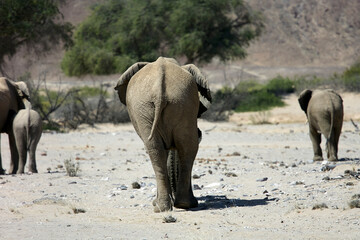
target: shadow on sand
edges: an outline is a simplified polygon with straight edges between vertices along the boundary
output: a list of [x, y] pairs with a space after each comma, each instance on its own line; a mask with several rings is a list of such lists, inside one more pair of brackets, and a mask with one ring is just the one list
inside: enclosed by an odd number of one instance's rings
[[214, 196], [216, 195], [208, 195], [206, 196], [198, 197], [199, 205], [197, 208], [193, 208], [189, 210], [194, 211], [196, 211], [214, 209], [223, 209], [233, 207], [250, 207], [262, 205], [267, 205], [268, 203], [269, 202], [278, 200], [275, 198], [268, 199], [270, 198], [258, 199], [245, 200], [237, 199], [229, 199], [224, 195]]

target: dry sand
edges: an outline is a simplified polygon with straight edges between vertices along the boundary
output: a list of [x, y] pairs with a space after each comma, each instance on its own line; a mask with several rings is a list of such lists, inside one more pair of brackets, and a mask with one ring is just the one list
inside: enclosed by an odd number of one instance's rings
[[[194, 194], [199, 199], [199, 207], [188, 211], [178, 209], [164, 213], [153, 213], [152, 201], [156, 192], [156, 183], [150, 161], [131, 124], [114, 125], [106, 124], [94, 128], [84, 127], [69, 133], [44, 133], [40, 141], [37, 154], [38, 174], [10, 175], [0, 176], [0, 239], [358, 239], [360, 235], [360, 208], [349, 208], [352, 195], [360, 194], [360, 183], [358, 178], [345, 174], [346, 170], [360, 170], [359, 148], [360, 144], [359, 133], [349, 119], [353, 119], [357, 125], [360, 118], [359, 94], [343, 94], [345, 109], [345, 121], [339, 145], [339, 155], [341, 161], [330, 164], [331, 170], [322, 171], [324, 165], [320, 162], [312, 162], [312, 148], [304, 115], [297, 104], [296, 96], [292, 95], [286, 99], [287, 107], [271, 110], [267, 118], [273, 124], [257, 125], [248, 124], [254, 113], [233, 115], [230, 122], [207, 122], [200, 119], [199, 124], [203, 137], [193, 169]], [[80, 171], [77, 177], [67, 177], [63, 162], [70, 159], [80, 164]], [[3, 167], [8, 168], [10, 157], [6, 135], [2, 135], [2, 145]], [[132, 189], [132, 182], [139, 182], [141, 189]], [[325, 204], [327, 208], [312, 210], [318, 204]], [[177, 221], [171, 223], [164, 222], [171, 217]]]

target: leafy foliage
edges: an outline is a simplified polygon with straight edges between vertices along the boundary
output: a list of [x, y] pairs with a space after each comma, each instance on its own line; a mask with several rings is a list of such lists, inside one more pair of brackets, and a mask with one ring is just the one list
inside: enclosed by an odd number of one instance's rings
[[360, 91], [360, 58], [358, 61], [354, 63], [351, 67], [345, 70], [342, 76], [343, 80], [343, 83], [347, 89], [352, 89], [352, 91]]
[[160, 55], [164, 56], [183, 57], [186, 62], [196, 63], [207, 63], [214, 57], [218, 57], [224, 61], [234, 58], [242, 58], [246, 56], [245, 49], [253, 39], [259, 35], [263, 27], [262, 18], [259, 14], [252, 11], [249, 6], [241, 0], [211, 0], [207, 1], [199, 0], [134, 0], [130, 1], [122, 0], [109, 0], [102, 4], [95, 5], [89, 18], [82, 23], [75, 32], [74, 40], [75, 44], [64, 56], [61, 66], [66, 75], [75, 76], [86, 74], [106, 74], [122, 72], [128, 68], [132, 63], [140, 61], [155, 61]]
[[72, 42], [71, 38], [72, 32], [72, 25], [69, 23], [64, 23], [58, 18], [62, 16], [57, 5], [63, 0], [44, 0], [40, 1], [36, 0], [2, 0], [0, 10], [0, 70], [6, 56], [10, 56], [14, 55], [19, 47], [23, 45], [31, 48], [35, 48], [39, 47], [43, 50], [49, 50], [50, 46], [49, 44], [56, 44], [61, 42], [65, 43], [65, 46], [69, 46]]

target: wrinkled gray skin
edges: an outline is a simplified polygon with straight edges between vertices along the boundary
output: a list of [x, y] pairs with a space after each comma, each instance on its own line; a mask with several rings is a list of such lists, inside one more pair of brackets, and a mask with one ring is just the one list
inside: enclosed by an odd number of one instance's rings
[[338, 144], [343, 122], [343, 102], [341, 96], [331, 89], [323, 90], [313, 90], [305, 89], [300, 95], [298, 100], [301, 107], [307, 116], [308, 119], [310, 136], [313, 145], [314, 155], [314, 161], [319, 161], [323, 160], [321, 147], [320, 146], [322, 133], [326, 140], [326, 146], [327, 156], [329, 161], [337, 161], [338, 159], [337, 152], [338, 154]]
[[[172, 194], [175, 198], [173, 202], [175, 207], [184, 209], [197, 207], [198, 203], [193, 194], [191, 180], [191, 172], [198, 149], [198, 138], [197, 117], [207, 109], [211, 100], [210, 92], [205, 79], [198, 68], [192, 64], [181, 66], [173, 59], [160, 57], [153, 63], [138, 62], [133, 65], [121, 76], [115, 88], [118, 92], [120, 101], [126, 105], [132, 122], [137, 133], [142, 140], [150, 157], [157, 181], [157, 197], [153, 203], [155, 212], [167, 211], [172, 209]], [[178, 172], [176, 193], [172, 193], [167, 167], [169, 151], [175, 149], [179, 157], [177, 166]]]
[[10, 168], [10, 172], [19, 174], [24, 173], [24, 169], [27, 159], [27, 154], [29, 151], [29, 162], [28, 171], [31, 173], [37, 173], [36, 160], [35, 156], [37, 145], [41, 137], [42, 131], [42, 120], [39, 114], [35, 111], [29, 108], [27, 109], [23, 109], [18, 112], [13, 121], [13, 131], [15, 139], [17, 149], [19, 156], [19, 162], [12, 162]]
[[[15, 162], [18, 161], [18, 155], [14, 138], [12, 131], [12, 122], [15, 116], [19, 110], [25, 108], [24, 102], [28, 102], [29, 98], [29, 92], [27, 87], [24, 82], [15, 82], [4, 77], [0, 77], [0, 133], [7, 133], [9, 138], [9, 143], [11, 154], [11, 162]], [[0, 148], [0, 174], [6, 173], [2, 167], [1, 150]]]

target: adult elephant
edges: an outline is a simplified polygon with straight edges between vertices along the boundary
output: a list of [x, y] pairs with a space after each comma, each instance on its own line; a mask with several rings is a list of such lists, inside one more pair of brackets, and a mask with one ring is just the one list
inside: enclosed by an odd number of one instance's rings
[[[9, 142], [11, 153], [11, 162], [18, 161], [18, 155], [14, 138], [11, 127], [13, 119], [18, 111], [25, 108], [25, 101], [29, 101], [29, 92], [27, 87], [24, 82], [15, 82], [3, 77], [0, 77], [0, 133], [7, 133], [9, 138]], [[1, 149], [0, 150], [0, 174], [4, 174], [4, 169], [2, 168]], [[9, 173], [13, 173], [12, 169], [10, 169]]]
[[[193, 194], [191, 180], [191, 172], [198, 149], [198, 141], [199, 135], [197, 125], [197, 119], [210, 105], [211, 97], [207, 81], [196, 66], [192, 64], [180, 66], [175, 59], [160, 57], [153, 63], [143, 62], [136, 63], [122, 74], [115, 88], [118, 93], [121, 102], [127, 106], [130, 118], [138, 135], [142, 140], [150, 157], [157, 181], [157, 196], [153, 203], [155, 212], [167, 211], [172, 209], [172, 196], [174, 196], [174, 206], [182, 209], [197, 207], [198, 203]], [[168, 157], [170, 151], [175, 151], [178, 157], [177, 166], [178, 175], [175, 181], [176, 187], [176, 192], [172, 192], [167, 165], [167, 159], [175, 160], [175, 157]]]
[[308, 119], [310, 136], [313, 145], [314, 157], [314, 161], [319, 161], [323, 160], [321, 146], [320, 148], [321, 138], [321, 134], [323, 134], [326, 140], [326, 146], [327, 156], [329, 161], [334, 161], [338, 160], [338, 144], [343, 122], [343, 101], [340, 95], [331, 89], [323, 90], [313, 90], [305, 89], [300, 95], [298, 100], [302, 110], [304, 111]]

